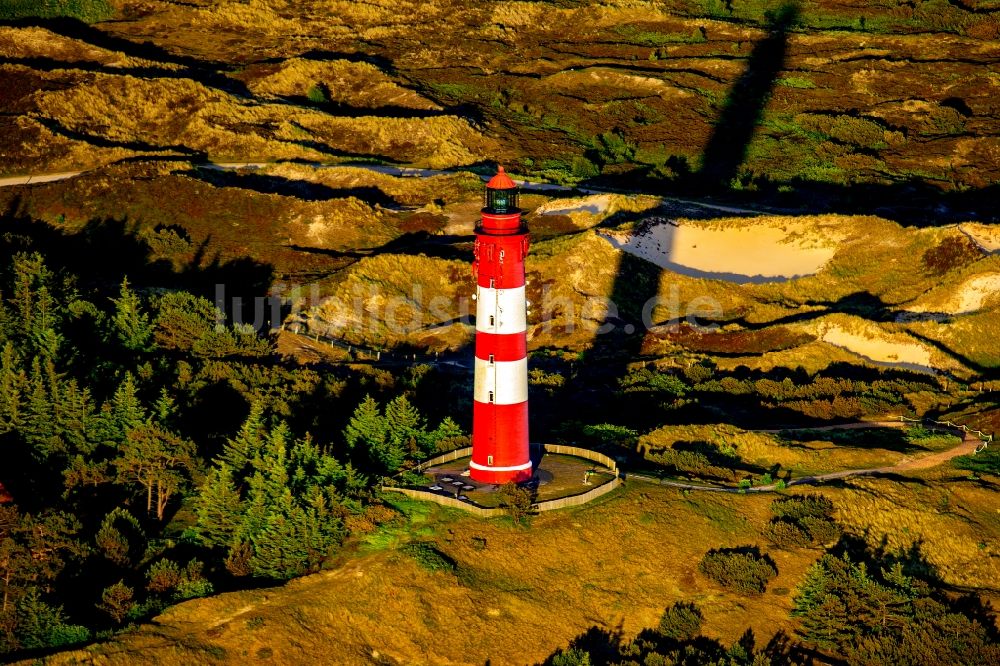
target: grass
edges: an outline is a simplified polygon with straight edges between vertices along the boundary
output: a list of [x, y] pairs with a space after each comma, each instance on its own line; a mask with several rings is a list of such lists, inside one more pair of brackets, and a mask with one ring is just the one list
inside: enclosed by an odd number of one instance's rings
[[8, 20], [34, 17], [41, 18], [48, 18], [65, 17], [78, 19], [87, 23], [93, 23], [107, 20], [114, 17], [116, 12], [114, 6], [106, 0], [0, 0], [0, 19]]
[[[212, 643], [234, 658], [268, 648], [276, 659], [319, 659], [334, 652], [348, 654], [375, 646], [407, 663], [461, 659], [470, 662], [538, 662], [595, 623], [618, 627], [627, 637], [657, 623], [664, 609], [676, 601], [695, 599], [705, 616], [704, 632], [732, 643], [749, 627], [756, 636], [769, 636], [779, 629], [790, 631], [790, 595], [745, 596], [718, 587], [698, 571], [698, 561], [709, 551], [756, 545], [777, 561], [778, 576], [768, 583], [768, 590], [795, 589], [816, 557], [814, 550], [792, 547], [769, 553], [758, 534], [771, 518], [771, 496], [688, 494], [647, 484], [628, 484], [609, 500], [574, 511], [537, 515], [529, 530], [457, 514], [438, 524], [430, 506], [404, 498], [393, 501], [398, 509], [441, 527], [434, 537], [413, 537], [417, 556], [364, 550], [341, 561], [338, 567], [279, 588], [231, 593], [178, 605], [159, 618], [156, 627], [141, 627], [114, 640], [116, 649], [138, 650], [165, 664], [183, 663], [204, 640], [197, 640], [214, 626]], [[964, 482], [945, 485], [928, 478], [925, 486], [880, 479], [860, 479], [839, 487], [824, 487], [821, 492], [832, 500], [838, 520], [875, 548], [887, 537], [890, 549], [916, 543], [949, 584], [989, 581], [989, 556], [1000, 533], [989, 491]], [[399, 633], [399, 617], [407, 618], [407, 632]], [[438, 558], [455, 563], [453, 574]], [[489, 642], [467, 638], [489, 634]], [[419, 563], [425, 556], [434, 566]]]

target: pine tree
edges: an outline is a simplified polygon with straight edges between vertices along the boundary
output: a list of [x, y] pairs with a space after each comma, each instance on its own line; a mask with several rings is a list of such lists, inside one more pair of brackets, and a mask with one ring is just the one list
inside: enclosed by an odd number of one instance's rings
[[25, 413], [25, 427], [23, 433], [26, 442], [31, 446], [34, 457], [40, 461], [46, 460], [52, 455], [63, 451], [64, 447], [56, 434], [53, 406], [46, 383], [46, 376], [43, 371], [40, 358], [36, 356], [33, 360], [28, 386], [28, 397]]
[[4, 344], [8, 342], [15, 333], [15, 322], [4, 300], [3, 293], [0, 289], [0, 344]]
[[427, 442], [423, 452], [426, 454], [430, 454], [440, 451], [448, 451], [468, 445], [468, 438], [459, 426], [449, 417], [445, 417], [438, 426], [425, 440]]
[[382, 446], [385, 442], [388, 433], [386, 423], [381, 413], [380, 406], [369, 394], [356, 408], [344, 432], [345, 441], [349, 448], [359, 447], [367, 451]]
[[197, 530], [203, 542], [212, 546], [227, 546], [231, 544], [243, 520], [241, 499], [234, 485], [231, 471], [225, 462], [219, 462], [210, 472], [201, 488], [196, 501], [197, 523]]
[[263, 527], [254, 540], [254, 557], [252, 564], [255, 575], [273, 578], [286, 578], [318, 570], [323, 561], [340, 541], [342, 534], [340, 521], [331, 515], [326, 501], [320, 492], [313, 493], [307, 504], [303, 505], [295, 500], [289, 490], [278, 497]]
[[112, 300], [115, 306], [115, 311], [112, 321], [114, 335], [122, 346], [131, 351], [148, 351], [151, 347], [153, 333], [148, 314], [142, 311], [139, 296], [129, 288], [127, 277], [121, 283], [119, 298]]
[[[402, 452], [405, 459], [405, 454], [418, 454], [426, 443], [427, 437], [424, 419], [419, 412], [404, 395], [400, 395], [388, 403], [385, 410], [385, 419], [388, 429], [388, 438], [392, 451], [391, 456], [397, 455], [398, 450]], [[394, 471], [400, 467], [404, 459], [398, 459], [398, 463], [394, 456], [391, 464], [387, 464], [387, 468]]]
[[194, 465], [195, 448], [193, 444], [158, 426], [151, 424], [145, 424], [128, 431], [126, 438], [119, 450], [121, 454], [114, 461], [118, 481], [140, 485], [145, 491], [147, 512], [156, 514], [157, 518], [162, 521], [170, 498], [177, 492], [188, 478]]
[[238, 483], [250, 472], [253, 461], [261, 455], [265, 433], [266, 435], [263, 416], [263, 402], [255, 401], [251, 407], [251, 411], [236, 437], [226, 442], [223, 449], [222, 460], [232, 472]]
[[27, 379], [23, 370], [20, 366], [13, 344], [7, 341], [0, 356], [0, 433], [19, 430], [24, 427], [24, 398], [27, 387]]
[[136, 555], [143, 552], [145, 537], [138, 521], [130, 512], [122, 508], [116, 508], [105, 517], [95, 537], [95, 542], [101, 554], [110, 561], [120, 566], [125, 567], [129, 566]]
[[153, 417], [158, 425], [168, 429], [172, 428], [177, 415], [177, 408], [175, 402], [165, 387], [161, 389], [161, 393], [153, 407]]
[[129, 431], [145, 423], [147, 418], [146, 411], [138, 397], [135, 379], [131, 373], [126, 373], [125, 377], [115, 392], [111, 400], [103, 405], [101, 410], [94, 420], [93, 431], [93, 440], [116, 449], [124, 441]]

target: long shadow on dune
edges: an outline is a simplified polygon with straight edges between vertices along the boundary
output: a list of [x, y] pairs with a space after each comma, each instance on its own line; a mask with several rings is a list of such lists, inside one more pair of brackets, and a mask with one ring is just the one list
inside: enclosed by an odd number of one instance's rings
[[422, 255], [430, 257], [461, 261], [471, 263], [473, 257], [471, 245], [475, 236], [437, 235], [424, 231], [406, 233], [380, 246], [366, 249], [340, 250], [293, 245], [289, 246], [293, 250], [342, 258], [358, 259], [386, 254]]
[[180, 173], [220, 188], [230, 187], [250, 190], [265, 194], [275, 194], [313, 202], [324, 201], [354, 197], [370, 204], [390, 209], [401, 209], [400, 204], [380, 188], [373, 186], [338, 188], [310, 181], [292, 179], [279, 176], [249, 172], [238, 172], [228, 170], [200, 168]]
[[142, 59], [179, 65], [188, 70], [178, 73], [213, 88], [245, 98], [254, 97], [243, 82], [225, 75], [223, 71], [233, 67], [225, 63], [202, 60], [194, 57], [174, 53], [149, 41], [139, 42], [116, 36], [76, 19], [63, 17], [42, 19], [37, 18], [0, 21], [0, 26], [27, 27], [40, 27], [67, 38], [77, 40], [96, 47]]
[[254, 97], [244, 83], [220, 73], [206, 69], [169, 69], [155, 66], [135, 67], [117, 67], [89, 61], [66, 61], [43, 57], [32, 57], [30, 58], [0, 58], [0, 62], [25, 66], [36, 70], [49, 72], [63, 70], [75, 70], [98, 73], [113, 76], [127, 76], [137, 78], [193, 80], [211, 89], [245, 99], [249, 99]]
[[[61, 266], [93, 283], [119, 283], [125, 277], [136, 287], [177, 288], [214, 300], [219, 286], [223, 287], [229, 300], [227, 314], [242, 316], [243, 312], [233, 312], [237, 298], [246, 306], [266, 296], [274, 278], [274, 271], [271, 266], [246, 257], [224, 260], [217, 255], [207, 257], [210, 239], [204, 240], [187, 264], [177, 267], [169, 260], [156, 258], [139, 227], [124, 220], [108, 219], [94, 219], [73, 230], [62, 230], [11, 212], [2, 215], [5, 234], [0, 249], [4, 265], [8, 264], [16, 252], [40, 251], [55, 265]], [[18, 206], [16, 201], [9, 209], [16, 212]]]
[[[730, 91], [712, 136], [705, 150], [702, 169], [698, 176], [698, 182], [710, 184], [729, 183], [744, 159], [771, 90], [784, 62], [788, 32], [798, 15], [798, 4], [788, 3], [780, 9], [769, 27], [768, 36], [755, 46], [747, 62], [746, 70]], [[593, 346], [614, 349], [614, 358], [619, 359], [617, 367], [605, 367], [606, 377], [615, 382], [627, 374], [628, 364], [640, 358], [644, 338], [651, 321], [651, 308], [657, 296], [664, 271], [650, 262], [627, 253], [621, 253], [617, 274], [610, 293], [609, 314], [605, 327], [607, 338], [596, 338]]]
[[70, 129], [58, 121], [48, 118], [36, 116], [32, 118], [54, 134], [73, 140], [104, 148], [123, 148], [129, 150], [143, 152], [172, 152], [179, 153], [194, 161], [207, 161], [207, 153], [182, 145], [157, 145], [142, 141], [127, 141], [111, 139], [97, 135]]
[[776, 79], [784, 66], [789, 31], [798, 18], [799, 10], [797, 3], [789, 3], [782, 6], [768, 26], [768, 36], [756, 44], [747, 62], [745, 71], [730, 89], [714, 130], [702, 156], [702, 167], [698, 175], [704, 185], [710, 187], [727, 187], [736, 176], [739, 168], [745, 160], [749, 145], [759, 125]]

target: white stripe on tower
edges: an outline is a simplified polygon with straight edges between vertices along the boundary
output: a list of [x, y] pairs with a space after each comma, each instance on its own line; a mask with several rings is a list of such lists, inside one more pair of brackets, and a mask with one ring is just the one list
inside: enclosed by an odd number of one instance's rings
[[527, 330], [525, 286], [503, 289], [498, 289], [479, 286], [477, 292], [477, 311], [476, 328], [477, 332], [497, 334], [522, 334]]
[[[498, 361], [490, 362], [476, 357], [475, 362], [475, 377], [474, 400], [483, 403], [492, 403], [502, 405], [516, 404], [526, 401], [528, 397], [527, 366], [527, 358], [503, 362]], [[490, 395], [492, 391], [492, 401]]]
[[521, 465], [511, 466], [487, 466], [481, 465], [471, 460], [469, 464], [472, 468], [479, 470], [498, 472], [518, 471], [530, 469], [532, 465], [530, 461]]

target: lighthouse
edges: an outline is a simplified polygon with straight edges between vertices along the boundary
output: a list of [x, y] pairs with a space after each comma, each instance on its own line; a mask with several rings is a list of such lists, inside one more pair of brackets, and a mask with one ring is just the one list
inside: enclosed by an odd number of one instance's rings
[[477, 279], [473, 432], [470, 477], [476, 481], [494, 484], [528, 481], [532, 474], [528, 435], [525, 263], [529, 243], [527, 228], [522, 224], [516, 185], [500, 167], [496, 175], [487, 183], [480, 223], [476, 226], [473, 270]]

